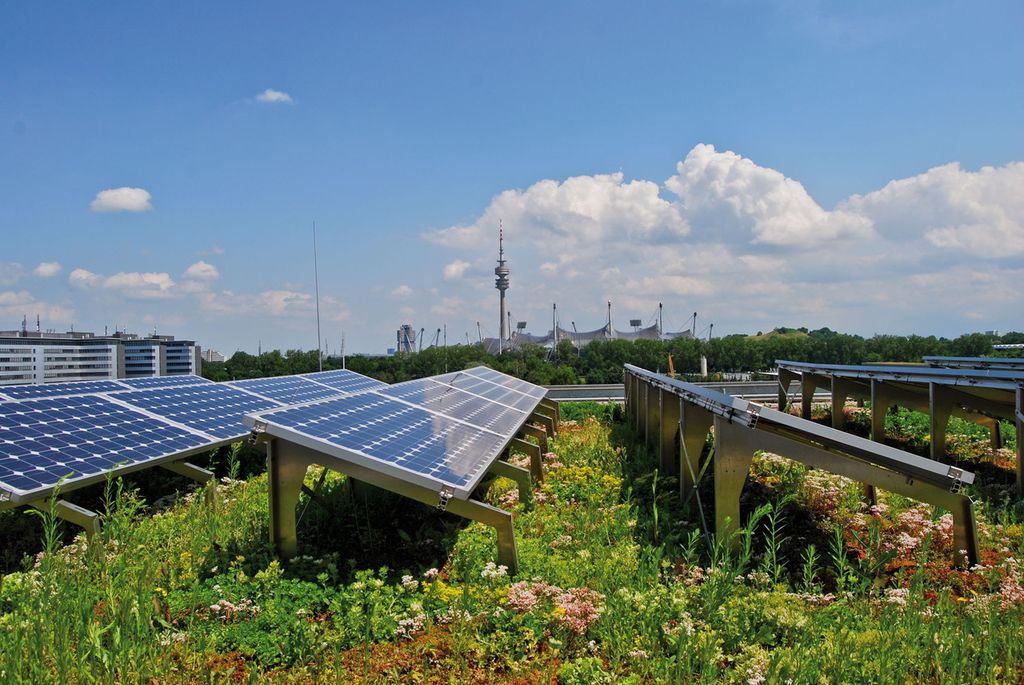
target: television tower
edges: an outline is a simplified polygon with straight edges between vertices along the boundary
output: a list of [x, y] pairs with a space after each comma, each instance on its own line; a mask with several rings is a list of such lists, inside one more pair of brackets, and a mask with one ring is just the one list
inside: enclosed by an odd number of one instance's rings
[[499, 353], [501, 350], [502, 341], [509, 340], [509, 325], [507, 319], [506, 291], [509, 287], [509, 280], [510, 270], [506, 265], [503, 249], [503, 229], [499, 221], [499, 258], [497, 262], [497, 266], [494, 270], [496, 278], [495, 283], [500, 295]]

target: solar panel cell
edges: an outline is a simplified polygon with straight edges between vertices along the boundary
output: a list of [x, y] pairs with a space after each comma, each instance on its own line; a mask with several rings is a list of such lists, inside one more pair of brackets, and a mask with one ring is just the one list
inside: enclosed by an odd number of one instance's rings
[[340, 395], [342, 391], [298, 376], [285, 376], [281, 377], [250, 379], [232, 382], [228, 384], [263, 396], [285, 404], [293, 404], [314, 401]]
[[122, 379], [119, 382], [131, 388], [146, 389], [195, 385], [208, 385], [214, 383], [202, 377], [194, 375], [176, 375], [173, 376], [145, 377]]
[[301, 375], [300, 378], [307, 379], [347, 393], [361, 392], [372, 389], [387, 386], [387, 384], [348, 370], [334, 370]]
[[380, 390], [380, 394], [401, 399], [433, 411], [500, 434], [512, 433], [528, 418], [525, 412], [507, 406], [431, 380], [419, 380], [393, 386]]
[[203, 432], [219, 439], [240, 438], [248, 432], [242, 422], [242, 417], [245, 413], [270, 409], [280, 404], [222, 384], [208, 383], [180, 387], [113, 393], [111, 397], [143, 409], [148, 412]]
[[53, 488], [65, 477], [75, 480], [97, 475], [117, 465], [131, 465], [201, 447], [210, 440], [126, 408], [99, 396], [75, 396], [58, 399], [0, 403], [0, 484], [23, 495]]
[[0, 389], [2, 394], [15, 400], [54, 397], [116, 391], [126, 389], [120, 382], [104, 380], [102, 381], [84, 381], [64, 383], [6, 386]]

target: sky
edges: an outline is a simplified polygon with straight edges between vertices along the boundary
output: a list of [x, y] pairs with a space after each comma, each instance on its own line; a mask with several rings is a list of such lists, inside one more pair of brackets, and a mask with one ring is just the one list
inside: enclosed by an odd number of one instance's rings
[[427, 343], [445, 326], [449, 344], [498, 334], [498, 298], [493, 275], [500, 221], [510, 268], [509, 311], [537, 335], [550, 329], [553, 303], [562, 327], [601, 328], [609, 300], [616, 329], [635, 317], [649, 323], [662, 302], [666, 330], [681, 330], [696, 310], [698, 331], [752, 333], [780, 326], [824, 327], [868, 336], [879, 333], [955, 336], [978, 330], [1024, 330], [1024, 8], [1021, 2], [849, 2], [711, 0], [688, 2], [351, 3], [131, 2], [0, 3], [0, 330], [20, 328], [23, 316], [45, 328], [170, 334], [224, 352], [317, 347], [313, 223], [317, 232], [321, 335], [329, 352], [384, 352], [402, 322], [426, 330]]

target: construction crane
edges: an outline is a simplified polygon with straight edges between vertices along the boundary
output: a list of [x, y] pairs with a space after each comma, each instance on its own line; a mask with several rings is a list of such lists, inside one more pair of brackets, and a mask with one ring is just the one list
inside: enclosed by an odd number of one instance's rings
[[668, 353], [668, 359], [667, 357], [668, 367], [668, 375], [673, 379], [677, 378], [677, 374], [674, 368], [672, 353]]

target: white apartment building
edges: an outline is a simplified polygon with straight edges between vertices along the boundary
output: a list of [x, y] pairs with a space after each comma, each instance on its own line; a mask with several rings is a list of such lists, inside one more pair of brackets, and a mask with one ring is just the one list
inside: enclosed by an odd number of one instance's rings
[[173, 336], [140, 336], [124, 333], [100, 336], [87, 332], [72, 332], [62, 333], [22, 330], [0, 332], [0, 386], [153, 376], [199, 374], [201, 370], [201, 349], [193, 341], [175, 340]]

